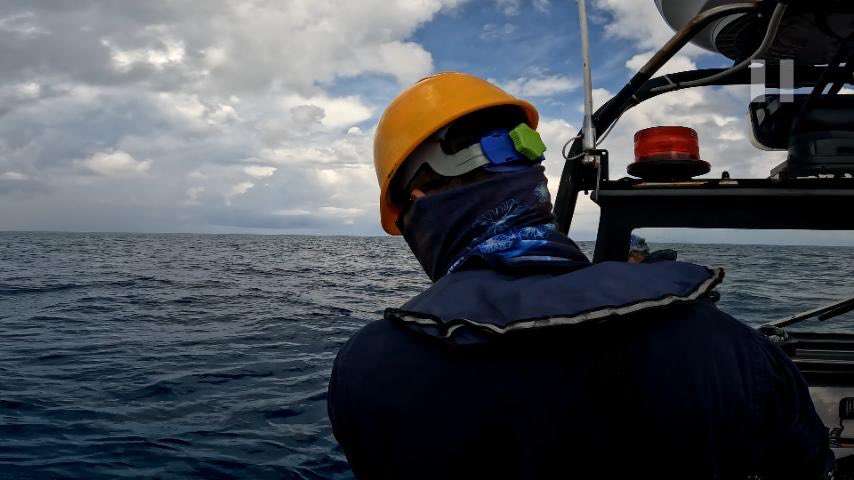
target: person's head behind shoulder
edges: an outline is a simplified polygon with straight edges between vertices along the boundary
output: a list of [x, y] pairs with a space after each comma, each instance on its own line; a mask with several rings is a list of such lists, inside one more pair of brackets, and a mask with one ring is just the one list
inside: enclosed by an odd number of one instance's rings
[[[401, 215], [419, 198], [482, 180], [500, 171], [495, 163], [507, 160], [507, 164], [539, 164], [544, 146], [535, 132], [539, 119], [538, 111], [528, 102], [515, 98], [489, 82], [467, 74], [456, 72], [445, 72], [423, 79], [400, 94], [387, 108], [378, 124], [374, 144], [374, 163], [381, 191], [380, 205], [382, 226], [388, 234], [401, 235]], [[497, 135], [493, 142], [483, 142], [484, 137], [503, 131], [504, 139]], [[515, 150], [507, 151], [508, 144], [512, 148], [519, 144], [532, 159]], [[485, 152], [484, 144], [494, 148]]]
[[648, 258], [650, 254], [650, 249], [645, 239], [633, 233], [630, 238], [629, 255], [627, 259], [629, 263], [644, 263]]
[[382, 226], [388, 234], [403, 236], [431, 279], [435, 281], [450, 273], [463, 269], [486, 268], [517, 273], [573, 268], [589, 264], [573, 242], [557, 232], [542, 162], [546, 147], [536, 130], [539, 118], [536, 109], [528, 102], [515, 98], [489, 82], [467, 74], [449, 72], [428, 77], [401, 93], [385, 111], [377, 127], [374, 145], [374, 161], [381, 192], [380, 205]]

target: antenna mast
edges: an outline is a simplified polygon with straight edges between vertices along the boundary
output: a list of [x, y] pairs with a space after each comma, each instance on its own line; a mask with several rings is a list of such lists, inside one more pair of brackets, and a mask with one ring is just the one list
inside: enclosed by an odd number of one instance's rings
[[589, 162], [595, 161], [590, 154], [596, 147], [595, 130], [593, 124], [593, 90], [590, 57], [590, 50], [588, 24], [588, 20], [586, 6], [586, 0], [577, 0], [579, 14], [580, 30], [582, 46], [584, 89], [585, 96], [584, 111], [583, 137], [584, 161]]

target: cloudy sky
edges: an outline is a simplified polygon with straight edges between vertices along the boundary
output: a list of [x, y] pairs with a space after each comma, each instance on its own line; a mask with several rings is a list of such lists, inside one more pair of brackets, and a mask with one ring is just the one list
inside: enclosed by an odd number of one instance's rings
[[[456, 69], [480, 75], [537, 104], [544, 118], [540, 129], [550, 148], [546, 170], [554, 186], [561, 169], [560, 147], [581, 125], [580, 58], [575, 1], [566, 0], [241, 0], [54, 1], [0, 0], [0, 230], [380, 234], [371, 147], [374, 126], [385, 105], [404, 87], [433, 72]], [[715, 92], [690, 91], [661, 98], [629, 113], [604, 146], [612, 151], [613, 172], [623, 171], [630, 157], [633, 131], [658, 124], [685, 124], [699, 130], [703, 156], [712, 163], [714, 176], [727, 169], [735, 176], [764, 176], [782, 157], [754, 150], [744, 136], [747, 89], [722, 89]], [[650, 0], [591, 0], [596, 101], [607, 99], [671, 34]], [[669, 70], [726, 64], [723, 58], [692, 48], [669, 64]], [[593, 239], [598, 212], [595, 205], [585, 200], [573, 228], [576, 238]], [[677, 232], [674, 240], [721, 240], [730, 233]], [[794, 236], [780, 233], [745, 235], [738, 238], [759, 241], [787, 241]], [[848, 237], [822, 234], [810, 241], [845, 243]]]

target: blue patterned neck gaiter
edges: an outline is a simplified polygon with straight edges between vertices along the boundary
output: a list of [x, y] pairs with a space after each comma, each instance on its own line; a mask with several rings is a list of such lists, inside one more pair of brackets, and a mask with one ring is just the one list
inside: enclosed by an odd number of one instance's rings
[[589, 266], [590, 262], [572, 241], [557, 231], [553, 223], [550, 199], [543, 167], [538, 165], [507, 172], [495, 172], [487, 178], [471, 184], [426, 196], [415, 201], [399, 221], [405, 239], [429, 277], [435, 282], [450, 272], [473, 268], [491, 268], [496, 270], [523, 273], [565, 272]]

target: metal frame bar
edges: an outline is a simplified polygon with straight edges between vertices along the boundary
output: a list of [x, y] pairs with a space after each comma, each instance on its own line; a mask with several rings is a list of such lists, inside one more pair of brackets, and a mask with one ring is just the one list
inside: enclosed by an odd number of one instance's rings
[[637, 180], [602, 182], [594, 199], [601, 210], [594, 261], [623, 261], [627, 258], [630, 233], [637, 228], [725, 228], [760, 229], [854, 230], [854, 217], [846, 213], [854, 210], [854, 179], [796, 179], [784, 182], [772, 180], [696, 180], [688, 182], [656, 184]]
[[828, 314], [845, 313], [851, 309], [854, 309], [854, 296], [834, 303], [830, 305], [826, 305], [779, 320], [767, 323], [761, 326], [761, 328], [784, 328], [812, 318], [818, 317], [820, 321], [826, 319]]
[[[690, 21], [665, 44], [639, 71], [620, 92], [600, 109], [597, 114], [600, 124], [602, 119], [609, 119], [608, 126], [636, 101], [635, 96], [651, 78], [657, 72], [698, 34], [713, 21], [730, 15], [749, 12], [757, 10], [760, 4], [759, 0], [716, 7], [700, 13]], [[567, 161], [564, 167], [558, 192], [555, 203], [555, 211], [558, 228], [567, 233], [576, 202], [578, 190], [570, 189], [577, 162]], [[569, 158], [577, 157], [583, 153], [583, 141], [575, 141], [569, 153]], [[594, 131], [606, 131], [599, 125], [593, 125]]]
[[[594, 172], [585, 172], [578, 161], [566, 161], [555, 203], [555, 212], [556, 222], [560, 231], [568, 233], [574, 212], [578, 193], [583, 190], [592, 190], [596, 188]], [[658, 87], [675, 83], [680, 84], [711, 75], [726, 69], [700, 69], [670, 74], [650, 79], [633, 95], [633, 102], [628, 105], [627, 110], [665, 93], [671, 93], [679, 90], [671, 90], [666, 92], [656, 91]], [[795, 88], [814, 87], [826, 71], [825, 67], [804, 66], [795, 69]], [[622, 113], [610, 108], [610, 101], [598, 110], [593, 117], [594, 125], [597, 131], [604, 131], [612, 125]], [[751, 81], [751, 72], [746, 70], [717, 81], [712, 86], [749, 85]], [[781, 88], [779, 65], [766, 65], [767, 88]], [[854, 84], [854, 77], [843, 72], [830, 72], [826, 78], [831, 81]], [[570, 159], [582, 153], [582, 146], [577, 138], [568, 153]], [[607, 181], [607, 176], [603, 176], [600, 180]]]

